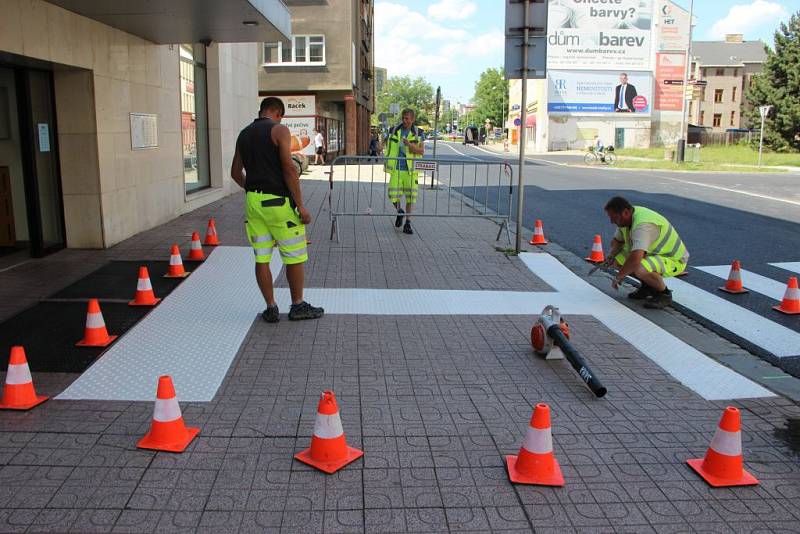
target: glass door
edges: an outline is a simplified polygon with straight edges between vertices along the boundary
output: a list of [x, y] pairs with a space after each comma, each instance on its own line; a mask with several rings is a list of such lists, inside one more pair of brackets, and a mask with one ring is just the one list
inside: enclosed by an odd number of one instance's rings
[[64, 220], [57, 145], [56, 124], [52, 75], [49, 71], [31, 70], [27, 69], [20, 72], [19, 86], [21, 126], [26, 133], [23, 137], [23, 154], [32, 256], [41, 256], [64, 248], [65, 244]]

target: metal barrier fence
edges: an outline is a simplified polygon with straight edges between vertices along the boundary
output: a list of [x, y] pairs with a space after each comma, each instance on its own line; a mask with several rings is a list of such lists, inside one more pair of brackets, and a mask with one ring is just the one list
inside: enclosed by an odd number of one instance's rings
[[[512, 206], [513, 171], [509, 163], [467, 160], [421, 158], [414, 160], [414, 168], [418, 173], [418, 193], [411, 217], [465, 217], [489, 219], [500, 225], [496, 241], [505, 230], [507, 240], [510, 244], [509, 219]], [[337, 220], [341, 217], [378, 216], [397, 216], [397, 210], [388, 198], [389, 175], [386, 164], [403, 158], [396, 158], [361, 156], [339, 156], [330, 163], [328, 201], [331, 224], [330, 239], [339, 241]], [[400, 207], [405, 209], [405, 198], [400, 196]], [[472, 192], [472, 196], [467, 195], [468, 190]]]

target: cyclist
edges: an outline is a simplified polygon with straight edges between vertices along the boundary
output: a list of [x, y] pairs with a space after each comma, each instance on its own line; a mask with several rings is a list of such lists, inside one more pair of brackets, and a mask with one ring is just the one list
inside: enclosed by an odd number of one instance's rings
[[605, 164], [605, 148], [602, 141], [597, 134], [595, 137], [595, 144], [594, 148], [599, 157], [601, 162]]

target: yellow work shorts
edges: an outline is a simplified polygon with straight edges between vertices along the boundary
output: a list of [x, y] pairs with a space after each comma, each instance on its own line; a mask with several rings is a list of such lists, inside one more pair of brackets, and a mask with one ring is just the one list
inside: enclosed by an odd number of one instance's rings
[[388, 198], [391, 203], [395, 203], [399, 202], [401, 196], [405, 196], [406, 203], [411, 204], [416, 203], [418, 184], [417, 174], [415, 171], [399, 170], [388, 170], [390, 176], [388, 188]]
[[[683, 272], [686, 268], [686, 264], [668, 257], [653, 255], [645, 255], [640, 264], [649, 272], [655, 272], [666, 278], [676, 276]], [[624, 264], [627, 258], [627, 253], [621, 252], [614, 258], [620, 266]]]
[[254, 251], [256, 263], [270, 263], [273, 247], [277, 244], [282, 260], [284, 264], [296, 264], [308, 261], [305, 227], [295, 209], [291, 207], [289, 198], [274, 195], [255, 192], [246, 192], [246, 229], [249, 241]]

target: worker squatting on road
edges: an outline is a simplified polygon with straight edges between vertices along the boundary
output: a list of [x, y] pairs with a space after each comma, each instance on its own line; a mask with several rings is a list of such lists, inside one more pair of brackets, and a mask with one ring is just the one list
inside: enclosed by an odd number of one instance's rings
[[323, 315], [324, 309], [312, 306], [303, 300], [304, 278], [304, 264], [308, 259], [305, 225], [311, 223], [311, 215], [304, 205], [298, 172], [291, 158], [291, 137], [289, 129], [280, 123], [285, 112], [284, 104], [279, 98], [269, 97], [262, 101], [257, 119], [241, 131], [237, 140], [236, 149], [231, 169], [231, 176], [238, 185], [246, 190], [246, 231], [255, 255], [255, 269], [256, 279], [267, 306], [261, 317], [266, 321], [272, 323], [279, 321], [279, 311], [274, 295], [270, 265], [273, 249], [276, 244], [284, 264], [292, 302], [289, 314], [289, 320], [316, 319]]
[[[388, 196], [390, 201], [397, 209], [398, 215], [395, 221], [395, 227], [403, 226], [403, 232], [407, 234], [413, 234], [410, 222], [410, 215], [416, 200], [418, 188], [418, 173], [414, 170], [413, 161], [424, 154], [424, 134], [414, 125], [415, 113], [413, 109], [404, 109], [402, 113], [402, 123], [392, 128], [386, 140], [384, 156], [386, 157], [385, 169], [389, 174]], [[405, 196], [406, 205], [405, 212], [400, 206], [400, 196]], [[405, 214], [405, 225], [402, 224]]]
[[645, 300], [644, 307], [659, 309], [668, 306], [672, 303], [672, 295], [665, 283], [665, 278], [675, 276], [685, 271], [689, 257], [689, 252], [674, 228], [665, 217], [654, 211], [640, 206], [632, 206], [624, 197], [616, 196], [609, 200], [604, 208], [611, 222], [618, 227], [611, 244], [611, 250], [605, 263], [607, 267], [616, 264], [618, 272], [611, 285], [617, 290], [626, 276], [632, 275], [641, 282], [641, 287], [627, 296], [632, 299]]

